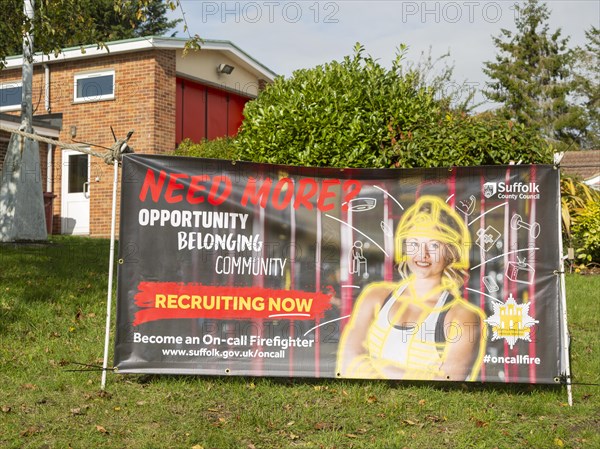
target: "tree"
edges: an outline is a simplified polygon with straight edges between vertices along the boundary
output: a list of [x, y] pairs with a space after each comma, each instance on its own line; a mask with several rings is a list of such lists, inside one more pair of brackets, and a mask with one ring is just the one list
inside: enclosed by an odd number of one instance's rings
[[536, 0], [527, 0], [525, 4], [515, 6], [516, 12], [515, 22], [516, 32], [505, 29], [501, 29], [501, 35], [492, 39], [499, 52], [493, 62], [486, 61], [484, 71], [492, 81], [487, 84], [488, 89], [483, 92], [488, 99], [502, 103], [499, 114], [520, 124], [540, 130], [543, 136], [553, 141], [559, 140], [568, 143], [579, 140], [585, 126], [581, 121], [579, 111], [568, 103], [568, 96], [574, 87], [570, 79], [573, 54], [567, 47], [568, 38], [562, 38], [560, 28], [551, 33], [547, 22], [551, 13], [546, 5]]
[[600, 28], [592, 27], [585, 32], [587, 41], [584, 46], [576, 49], [576, 60], [574, 81], [575, 85], [574, 93], [578, 107], [580, 108], [583, 119], [587, 125], [582, 136], [582, 148], [587, 148], [596, 149], [600, 148], [600, 78], [599, 74], [600, 60]]
[[[85, 44], [154, 35], [164, 35], [175, 27], [183, 19], [171, 20], [167, 19], [168, 4], [160, 0], [148, 0], [144, 2], [137, 0], [122, 4], [120, 9], [115, 9], [113, 0], [88, 0], [90, 4], [88, 10], [93, 19], [96, 31], [94, 39]], [[82, 42], [70, 42], [69, 46], [80, 45]]]
[[423, 73], [424, 66], [407, 65], [403, 60], [406, 47], [402, 47], [389, 70], [370, 57], [363, 55], [364, 48], [357, 44], [353, 56], [347, 56], [340, 62], [335, 61], [310, 69], [297, 70], [289, 79], [278, 78], [245, 107], [242, 127], [234, 142], [238, 158], [251, 161], [297, 165], [347, 167], [429, 167], [459, 165], [501, 164], [516, 160], [532, 162], [551, 162], [549, 147], [537, 131], [490, 114], [471, 116], [458, 106], [456, 99], [443, 88], [448, 85]]
[[3, 20], [0, 24], [0, 55], [2, 62], [7, 55], [22, 54], [22, 37], [23, 27], [27, 28], [32, 27], [35, 31], [36, 50], [46, 54], [59, 52], [63, 48], [98, 43], [147, 35], [162, 35], [173, 29], [182, 19], [168, 20], [166, 16], [168, 10], [176, 7], [175, 3], [161, 0], [132, 0], [128, 1], [108, 0], [37, 0], [34, 9], [34, 18], [32, 22], [23, 15], [23, 0], [2, 0], [2, 14]]

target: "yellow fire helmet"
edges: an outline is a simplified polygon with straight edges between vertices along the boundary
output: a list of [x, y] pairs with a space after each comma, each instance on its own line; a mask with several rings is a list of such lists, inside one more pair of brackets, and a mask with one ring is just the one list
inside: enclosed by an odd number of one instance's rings
[[441, 242], [447, 245], [448, 249], [449, 267], [456, 269], [469, 269], [469, 251], [471, 244], [470, 234], [463, 218], [440, 198], [433, 196], [423, 196], [404, 213], [397, 227], [395, 237], [395, 262], [400, 263], [406, 261], [409, 257], [406, 253], [406, 238], [427, 238]]

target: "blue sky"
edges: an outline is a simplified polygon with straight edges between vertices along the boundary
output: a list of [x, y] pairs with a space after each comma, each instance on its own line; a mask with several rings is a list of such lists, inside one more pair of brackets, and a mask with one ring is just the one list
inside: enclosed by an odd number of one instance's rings
[[[467, 83], [470, 88], [477, 89], [484, 86], [486, 78], [482, 71], [484, 61], [493, 60], [496, 52], [492, 42], [492, 36], [498, 36], [502, 28], [514, 30], [515, 1], [361, 1], [357, 0], [339, 1], [270, 1], [215, 1], [181, 0], [190, 32], [204, 38], [230, 40], [279, 75], [290, 76], [296, 69], [313, 67], [352, 53], [352, 46], [358, 41], [365, 47], [365, 51], [387, 66], [393, 58], [399, 45], [403, 43], [409, 46], [408, 60], [418, 61], [422, 52], [438, 57], [449, 52], [448, 63], [454, 64], [454, 78], [457, 83]], [[546, 2], [552, 12], [550, 20], [551, 32], [560, 27], [564, 36], [570, 36], [571, 46], [585, 43], [584, 31], [593, 25], [600, 26], [600, 0], [561, 0]], [[181, 11], [177, 11], [173, 16], [181, 18]], [[185, 36], [180, 26], [179, 37]], [[485, 104], [477, 109], [487, 109]]]

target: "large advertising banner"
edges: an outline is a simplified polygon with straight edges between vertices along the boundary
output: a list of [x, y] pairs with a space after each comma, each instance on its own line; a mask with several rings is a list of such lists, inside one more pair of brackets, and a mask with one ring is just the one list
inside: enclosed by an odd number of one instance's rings
[[552, 166], [503, 166], [426, 169], [343, 169], [299, 167], [149, 155], [126, 155], [123, 160], [115, 368], [122, 373], [153, 373], [469, 381], [492, 382], [553, 383], [565, 373], [559, 289], [559, 172]]

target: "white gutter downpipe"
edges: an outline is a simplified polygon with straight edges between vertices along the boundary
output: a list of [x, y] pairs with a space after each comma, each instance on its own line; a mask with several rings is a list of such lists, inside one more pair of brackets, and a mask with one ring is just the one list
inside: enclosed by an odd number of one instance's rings
[[46, 188], [46, 192], [52, 193], [53, 189], [53, 145], [49, 143], [47, 145], [47, 157]]
[[[51, 193], [53, 185], [53, 144], [47, 144], [47, 150], [46, 187], [45, 191]], [[45, 109], [47, 113], [51, 113], [50, 94], [50, 68], [48, 64], [44, 64], [44, 82], [45, 104]]]
[[44, 64], [44, 77], [45, 83], [44, 87], [45, 97], [45, 109], [47, 113], [51, 113], [50, 96], [50, 69], [48, 64]]

